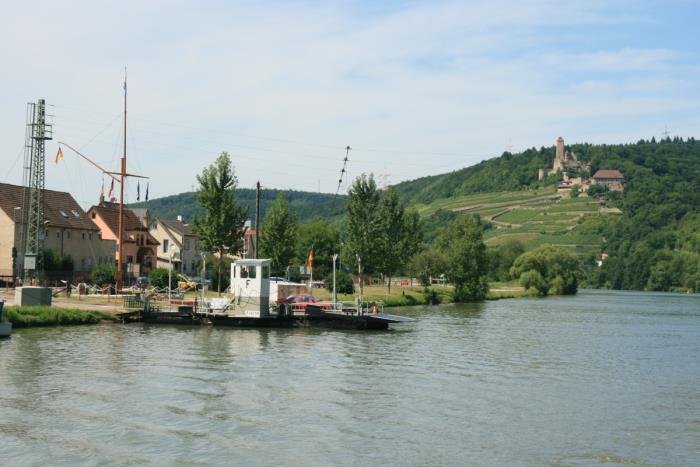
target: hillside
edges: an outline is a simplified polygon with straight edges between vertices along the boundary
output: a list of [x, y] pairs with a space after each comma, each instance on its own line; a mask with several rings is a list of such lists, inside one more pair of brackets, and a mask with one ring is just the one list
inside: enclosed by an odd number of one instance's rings
[[[588, 285], [624, 289], [681, 290], [700, 290], [700, 143], [694, 139], [667, 139], [660, 141], [642, 141], [632, 144], [608, 145], [575, 144], [567, 146], [590, 171], [581, 173], [586, 177], [600, 169], [618, 169], [623, 173], [626, 181], [624, 193], [609, 193], [600, 200], [586, 197], [569, 198], [556, 193], [555, 186], [560, 176], [551, 176], [538, 182], [538, 169], [551, 166], [555, 156], [554, 147], [527, 150], [518, 154], [508, 153], [461, 170], [400, 183], [394, 187], [406, 203], [417, 208], [425, 222], [426, 241], [430, 242], [442, 226], [457, 215], [470, 213], [479, 214], [488, 227], [484, 235], [487, 245], [495, 247], [510, 240], [518, 240], [528, 249], [547, 243], [560, 245], [577, 253], [586, 260], [590, 273]], [[344, 213], [345, 197], [306, 192], [284, 191], [303, 223], [317, 217], [339, 223]], [[199, 208], [191, 192], [132, 205], [148, 206], [153, 215], [173, 218], [179, 214], [190, 220]], [[249, 218], [254, 218], [255, 190], [237, 189], [237, 198], [249, 208]], [[276, 197], [278, 190], [264, 190], [260, 215], [264, 218], [266, 206]], [[594, 254], [608, 252], [609, 258], [600, 269], [593, 266]]]
[[[509, 237], [518, 239], [530, 247], [543, 243], [561, 244], [582, 252], [608, 252], [609, 258], [602, 267], [592, 269], [589, 285], [625, 289], [674, 290], [700, 290], [700, 143], [693, 138], [686, 140], [668, 138], [658, 142], [654, 140], [622, 145], [601, 145], [577, 144], [566, 147], [574, 152], [580, 161], [591, 164], [591, 174], [600, 169], [618, 169], [624, 174], [626, 181], [624, 193], [606, 195], [607, 203], [620, 208], [622, 215], [609, 215], [609, 211], [599, 209], [595, 216], [595, 203], [585, 202], [585, 198], [566, 200], [547, 199], [547, 189], [553, 194], [556, 177], [550, 177], [541, 182], [537, 182], [537, 169], [552, 164], [554, 148], [531, 149], [519, 154], [507, 154], [452, 173], [422, 178], [397, 185], [397, 190], [419, 209], [430, 225], [429, 234], [460, 213], [476, 213], [492, 223], [492, 229], [485, 233], [488, 244], [495, 245]], [[483, 189], [500, 193], [480, 193]]]
[[[345, 196], [288, 190], [265, 189], [261, 193], [261, 204], [260, 208], [261, 220], [265, 218], [266, 209], [280, 191], [285, 194], [298, 215], [301, 223], [308, 222], [316, 218], [322, 218], [331, 220], [340, 218], [344, 212], [345, 204]], [[173, 219], [180, 215], [187, 220], [192, 220], [201, 210], [192, 191], [156, 199], [145, 202], [129, 204], [130, 207], [147, 207], [153, 217], [157, 217]], [[255, 215], [256, 192], [252, 189], [236, 189], [236, 200], [248, 209], [248, 217], [254, 221]]]

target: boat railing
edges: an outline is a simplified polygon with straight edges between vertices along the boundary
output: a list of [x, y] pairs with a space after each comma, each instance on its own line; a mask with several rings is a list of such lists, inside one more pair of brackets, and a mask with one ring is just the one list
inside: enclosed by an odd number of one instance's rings
[[353, 302], [335, 302], [333, 308], [335, 312], [342, 312], [346, 314], [362, 316], [368, 314], [375, 314], [383, 312], [384, 306], [384, 302], [380, 300], [376, 301], [361, 301], [357, 300]]

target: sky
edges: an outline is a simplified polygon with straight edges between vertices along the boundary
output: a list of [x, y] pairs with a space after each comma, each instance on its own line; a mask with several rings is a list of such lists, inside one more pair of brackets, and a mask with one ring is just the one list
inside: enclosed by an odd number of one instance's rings
[[[46, 99], [55, 138], [46, 144], [46, 188], [69, 191], [85, 209], [96, 202], [103, 175], [67, 148], [59, 164], [53, 162], [60, 141], [71, 145], [106, 168], [118, 171], [123, 139], [123, 83], [126, 66], [128, 79], [127, 171], [148, 177], [150, 199], [196, 189], [196, 176], [223, 151], [230, 153], [240, 187], [280, 188], [329, 193], [346, 192], [352, 177], [369, 172], [383, 185], [456, 170], [509, 151], [552, 145], [560, 134], [569, 143], [627, 143], [664, 134], [700, 137], [700, 2], [679, 0], [555, 1], [353, 1], [331, 2], [291, 1], [202, 1], [136, 1], [4, 2], [0, 19], [0, 182], [22, 184], [26, 103]], [[126, 201], [136, 201], [136, 179], [126, 184]], [[347, 168], [349, 177], [339, 181], [347, 146], [351, 146]]]

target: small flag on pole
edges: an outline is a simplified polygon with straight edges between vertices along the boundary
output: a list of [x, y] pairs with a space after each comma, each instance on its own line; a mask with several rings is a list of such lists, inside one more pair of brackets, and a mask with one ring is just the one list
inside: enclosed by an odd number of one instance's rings
[[149, 184], [147, 181], [147, 185], [145, 195], [145, 201], [148, 201], [149, 195]]
[[114, 195], [114, 179], [112, 179], [109, 192], [109, 196], [110, 202], [116, 202], [116, 198]]
[[140, 181], [137, 181], [137, 201], [140, 201]]
[[309, 270], [313, 270], [314, 252], [312, 247], [309, 252], [308, 258], [307, 261], [307, 267]]
[[58, 163], [63, 157], [63, 155], [61, 147], [59, 147], [55, 159], [55, 164], [59, 164]]

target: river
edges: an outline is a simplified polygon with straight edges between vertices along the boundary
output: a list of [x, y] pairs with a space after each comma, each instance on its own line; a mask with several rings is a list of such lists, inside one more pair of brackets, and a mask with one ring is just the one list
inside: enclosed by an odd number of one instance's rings
[[700, 464], [700, 296], [630, 292], [583, 291], [574, 297], [504, 300], [475, 304], [395, 309], [418, 320], [386, 332], [358, 332], [303, 329], [262, 330], [117, 324], [15, 330], [12, 338], [0, 340], [0, 457], [3, 465], [147, 464], [168, 465], [300, 465], [645, 464]]

